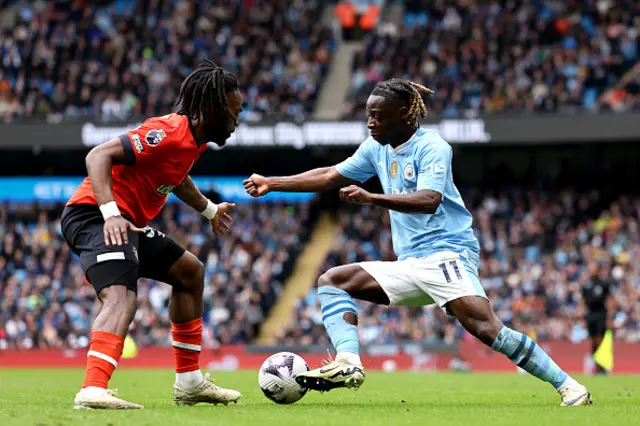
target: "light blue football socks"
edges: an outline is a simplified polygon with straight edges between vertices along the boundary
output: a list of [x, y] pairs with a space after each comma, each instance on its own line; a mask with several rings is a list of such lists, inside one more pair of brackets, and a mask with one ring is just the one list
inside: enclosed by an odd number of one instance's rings
[[359, 355], [359, 342], [357, 326], [350, 324], [342, 318], [347, 311], [357, 315], [357, 308], [351, 296], [345, 291], [336, 287], [330, 286], [320, 286], [318, 289], [318, 299], [321, 306], [322, 316], [323, 323], [327, 332], [330, 337], [336, 352], [341, 353], [345, 352]]
[[556, 390], [560, 388], [567, 380], [568, 376], [532, 339], [521, 333], [506, 327], [503, 327], [492, 345], [492, 349], [505, 355], [521, 368], [536, 377], [553, 385]]

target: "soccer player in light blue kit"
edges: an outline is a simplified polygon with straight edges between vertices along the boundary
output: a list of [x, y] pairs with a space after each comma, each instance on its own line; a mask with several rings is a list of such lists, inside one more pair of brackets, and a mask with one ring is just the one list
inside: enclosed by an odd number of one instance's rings
[[412, 82], [394, 79], [378, 83], [367, 102], [368, 127], [371, 133], [354, 155], [336, 166], [316, 169], [295, 176], [267, 178], [256, 173], [243, 183], [250, 196], [259, 197], [272, 191], [295, 192], [316, 192], [365, 181], [377, 174], [385, 194], [371, 194], [355, 184], [342, 188], [339, 194], [342, 200], [362, 204], [373, 204], [390, 210], [393, 244], [398, 260], [363, 262], [332, 268], [320, 277], [318, 283], [318, 299], [321, 305], [324, 325], [338, 354], [330, 364], [298, 376], [296, 380], [300, 385], [313, 390], [326, 391], [340, 387], [359, 388], [366, 377], [359, 357], [358, 314], [353, 298], [385, 305], [422, 306], [435, 303], [449, 314], [455, 316], [466, 330], [492, 349], [505, 355], [521, 368], [553, 386], [561, 396], [563, 407], [591, 404], [591, 397], [587, 389], [565, 373], [531, 338], [504, 325], [495, 314], [478, 279], [479, 245], [472, 231], [472, 218], [453, 182], [451, 169], [452, 149], [435, 131], [420, 129], [419, 120], [428, 114], [420, 93], [433, 94], [431, 90]]

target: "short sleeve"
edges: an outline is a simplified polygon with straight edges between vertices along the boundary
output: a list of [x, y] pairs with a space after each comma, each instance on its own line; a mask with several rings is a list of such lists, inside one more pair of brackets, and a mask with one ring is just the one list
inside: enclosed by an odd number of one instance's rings
[[372, 148], [370, 145], [369, 141], [364, 141], [353, 155], [337, 165], [336, 170], [343, 176], [349, 179], [361, 182], [365, 181], [377, 174], [372, 156]]
[[129, 131], [119, 137], [123, 144], [126, 155], [126, 164], [130, 165], [147, 162], [158, 155], [163, 153], [181, 143], [182, 133], [180, 129], [170, 123], [156, 118], [153, 118], [146, 121], [139, 127]]
[[417, 190], [429, 190], [438, 192], [443, 195], [445, 189], [451, 165], [452, 153], [451, 147], [445, 142], [441, 140], [430, 144], [429, 143], [418, 160], [418, 177]]

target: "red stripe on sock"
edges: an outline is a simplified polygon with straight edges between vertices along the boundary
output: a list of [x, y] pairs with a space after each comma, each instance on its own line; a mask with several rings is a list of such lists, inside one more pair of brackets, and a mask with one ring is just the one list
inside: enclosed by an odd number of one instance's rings
[[[109, 381], [116, 367], [108, 361], [94, 356], [88, 356], [85, 373], [85, 377], [82, 388], [93, 386], [107, 389]], [[124, 344], [124, 338], [111, 333], [100, 331], [94, 331], [91, 336], [89, 351], [94, 351], [112, 358], [118, 363], [119, 362]]]
[[[172, 341], [176, 342], [200, 346], [202, 342], [202, 317], [185, 323], [172, 323]], [[176, 372], [180, 373], [198, 370], [200, 369], [199, 362], [200, 352], [181, 348], [173, 347], [174, 354], [176, 362]]]

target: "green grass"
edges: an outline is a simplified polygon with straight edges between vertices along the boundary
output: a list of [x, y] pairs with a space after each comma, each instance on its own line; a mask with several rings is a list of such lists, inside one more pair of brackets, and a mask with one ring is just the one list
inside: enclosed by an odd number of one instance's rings
[[257, 373], [251, 372], [216, 373], [215, 377], [220, 385], [237, 388], [245, 395], [238, 405], [177, 407], [171, 403], [173, 372], [165, 370], [143, 370], [123, 369], [116, 372], [111, 387], [120, 389], [120, 397], [145, 405], [145, 411], [73, 411], [70, 405], [84, 374], [81, 370], [47, 369], [0, 369], [0, 426], [130, 425], [141, 426], [239, 425], [274, 426], [297, 425], [393, 426], [398, 425], [491, 425], [550, 425], [593, 426], [637, 424], [640, 414], [640, 376], [589, 377], [580, 379], [590, 388], [595, 401], [593, 407], [559, 408], [559, 398], [550, 386], [525, 375], [508, 374], [396, 373], [369, 373], [365, 384], [360, 391], [336, 390], [326, 394], [309, 393], [298, 403], [288, 406], [279, 406], [266, 399], [257, 386]]

